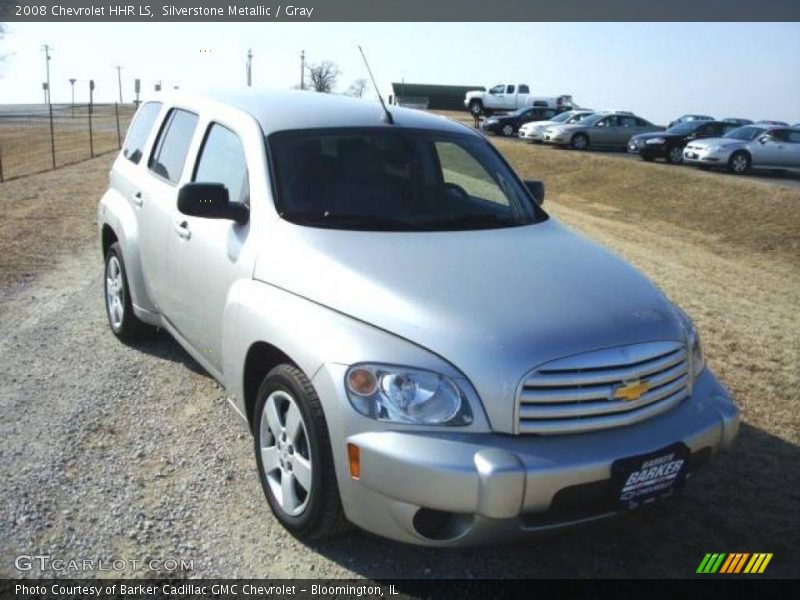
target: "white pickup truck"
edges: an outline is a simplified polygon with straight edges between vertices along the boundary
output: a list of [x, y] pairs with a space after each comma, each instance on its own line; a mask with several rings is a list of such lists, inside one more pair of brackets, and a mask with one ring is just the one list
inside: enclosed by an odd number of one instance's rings
[[500, 111], [511, 111], [530, 106], [549, 106], [553, 107], [572, 106], [572, 95], [563, 95], [552, 97], [546, 97], [532, 96], [528, 84], [499, 84], [492, 87], [487, 91], [470, 91], [465, 95], [464, 106], [475, 116]]

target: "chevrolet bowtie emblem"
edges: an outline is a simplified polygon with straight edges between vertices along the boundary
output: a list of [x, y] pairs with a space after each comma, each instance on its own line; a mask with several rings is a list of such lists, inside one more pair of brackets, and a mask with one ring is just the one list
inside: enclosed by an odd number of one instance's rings
[[627, 382], [615, 389], [613, 398], [627, 401], [634, 401], [640, 398], [644, 393], [648, 391], [650, 387], [649, 383], [639, 380]]

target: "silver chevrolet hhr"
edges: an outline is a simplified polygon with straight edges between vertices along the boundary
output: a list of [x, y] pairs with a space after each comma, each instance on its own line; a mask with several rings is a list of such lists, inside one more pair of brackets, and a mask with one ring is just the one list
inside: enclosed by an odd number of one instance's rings
[[105, 302], [112, 332], [127, 343], [156, 327], [165, 329], [230, 392], [232, 405], [252, 431], [258, 473], [272, 513], [293, 534], [305, 540], [330, 535], [352, 523], [388, 538], [424, 545], [460, 545], [490, 542], [605, 517], [678, 492], [688, 477], [717, 450], [730, 446], [738, 430], [738, 408], [705, 364], [698, 335], [690, 319], [639, 272], [610, 252], [561, 226], [542, 209], [544, 185], [521, 180], [485, 137], [460, 124], [424, 112], [307, 92], [290, 93], [210, 95], [164, 94], [145, 101], [135, 116], [99, 207], [98, 220], [105, 266]]

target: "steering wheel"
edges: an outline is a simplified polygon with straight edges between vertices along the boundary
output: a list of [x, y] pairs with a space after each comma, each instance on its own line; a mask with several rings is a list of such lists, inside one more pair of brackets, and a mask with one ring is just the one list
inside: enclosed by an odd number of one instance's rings
[[448, 194], [453, 194], [457, 196], [461, 199], [469, 199], [470, 196], [466, 190], [461, 186], [457, 184], [450, 182], [445, 182], [444, 187]]

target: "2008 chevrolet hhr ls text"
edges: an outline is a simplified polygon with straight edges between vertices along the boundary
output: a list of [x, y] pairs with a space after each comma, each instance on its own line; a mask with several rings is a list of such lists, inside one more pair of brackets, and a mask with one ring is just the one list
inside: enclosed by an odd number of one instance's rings
[[111, 330], [126, 343], [154, 327], [166, 329], [230, 393], [232, 405], [252, 430], [259, 476], [272, 513], [296, 536], [307, 539], [331, 535], [352, 523], [388, 538], [425, 545], [458, 545], [488, 542], [604, 517], [677, 492], [691, 472], [732, 441], [738, 431], [738, 408], [705, 364], [699, 337], [689, 317], [639, 272], [608, 251], [561, 226], [543, 210], [544, 184], [520, 179], [482, 134], [442, 117], [361, 100], [310, 93], [192, 95], [177, 92], [154, 97], [140, 106], [111, 172], [109, 188], [99, 204], [99, 226], [105, 265], [105, 299]]

